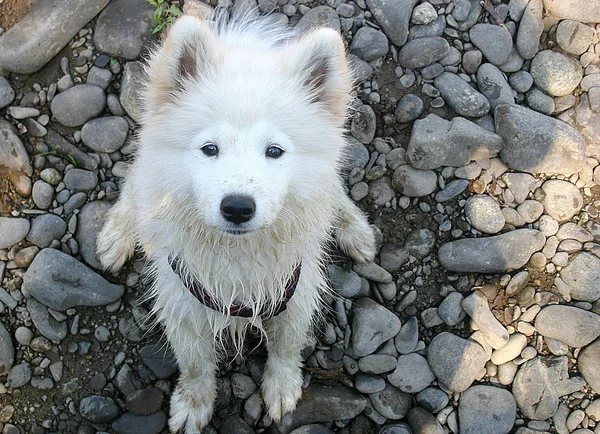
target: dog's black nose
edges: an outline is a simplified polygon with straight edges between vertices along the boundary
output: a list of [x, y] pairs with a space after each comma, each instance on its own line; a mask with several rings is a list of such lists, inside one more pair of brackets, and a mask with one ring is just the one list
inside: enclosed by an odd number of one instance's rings
[[240, 224], [249, 221], [253, 216], [255, 212], [255, 202], [251, 197], [245, 196], [237, 196], [228, 196], [223, 199], [220, 206], [221, 213], [226, 220], [236, 224]]

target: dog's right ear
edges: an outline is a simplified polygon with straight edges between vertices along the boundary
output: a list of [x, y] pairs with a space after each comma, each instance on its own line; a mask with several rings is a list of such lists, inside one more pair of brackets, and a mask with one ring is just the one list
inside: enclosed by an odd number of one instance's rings
[[201, 79], [217, 62], [216, 39], [207, 22], [191, 16], [183, 16], [177, 20], [168, 33], [166, 39], [161, 48], [152, 55], [148, 63], [148, 81], [144, 99], [147, 110], [152, 111], [158, 108], [162, 105], [171, 103], [176, 95], [185, 85], [190, 80]]

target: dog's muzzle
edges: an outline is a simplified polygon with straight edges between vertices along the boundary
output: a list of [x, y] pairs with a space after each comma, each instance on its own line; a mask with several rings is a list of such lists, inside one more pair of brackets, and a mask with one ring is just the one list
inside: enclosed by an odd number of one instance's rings
[[248, 196], [232, 195], [224, 198], [221, 203], [220, 208], [221, 215], [228, 221], [237, 225], [247, 222], [255, 215], [256, 205], [253, 199]]

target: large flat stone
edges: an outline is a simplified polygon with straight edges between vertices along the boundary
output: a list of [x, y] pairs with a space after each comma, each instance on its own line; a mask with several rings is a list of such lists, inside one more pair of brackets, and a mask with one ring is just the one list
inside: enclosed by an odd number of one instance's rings
[[75, 306], [100, 306], [112, 303], [120, 298], [123, 294], [123, 286], [109, 283], [102, 277], [69, 255], [54, 249], [47, 248], [39, 252], [23, 277], [23, 287], [28, 296], [32, 296], [43, 304], [56, 310], [63, 311]]
[[34, 3], [29, 13], [19, 22], [0, 37], [0, 69], [22, 74], [28, 74], [38, 71], [47, 63], [93, 18], [108, 4], [110, 0], [42, 0]]
[[544, 0], [544, 4], [546, 9], [550, 14], [559, 19], [569, 19], [586, 23], [600, 23], [600, 3], [595, 1], [567, 0]]
[[471, 238], [458, 240], [447, 243], [440, 247], [438, 255], [441, 263], [446, 269], [458, 272], [499, 273], [523, 267], [534, 252], [538, 251], [544, 246], [545, 238], [541, 232], [530, 229], [520, 229], [495, 236], [483, 238]]

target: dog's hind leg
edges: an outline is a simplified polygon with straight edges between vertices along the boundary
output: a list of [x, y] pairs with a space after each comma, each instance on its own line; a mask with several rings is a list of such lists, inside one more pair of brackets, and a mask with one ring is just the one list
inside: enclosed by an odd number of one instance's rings
[[336, 196], [336, 219], [334, 233], [338, 246], [346, 255], [359, 262], [368, 262], [374, 259], [376, 252], [374, 232], [370, 226], [365, 215], [349, 197], [345, 193], [340, 186], [339, 192]]
[[97, 243], [97, 252], [100, 262], [105, 269], [115, 272], [119, 270], [124, 264], [134, 253], [136, 243], [134, 231], [135, 217], [132, 186], [129, 182], [125, 182], [121, 189], [120, 197], [107, 214], [107, 220], [98, 236]]
[[171, 432], [185, 434], [200, 434], [202, 429], [209, 423], [212, 417], [214, 402], [216, 398], [216, 375], [217, 363], [212, 332], [203, 333], [201, 337], [195, 328], [191, 326], [197, 319], [185, 317], [175, 323], [165, 323], [168, 339], [175, 353], [180, 370], [180, 376], [176, 387], [171, 397], [169, 425]]

